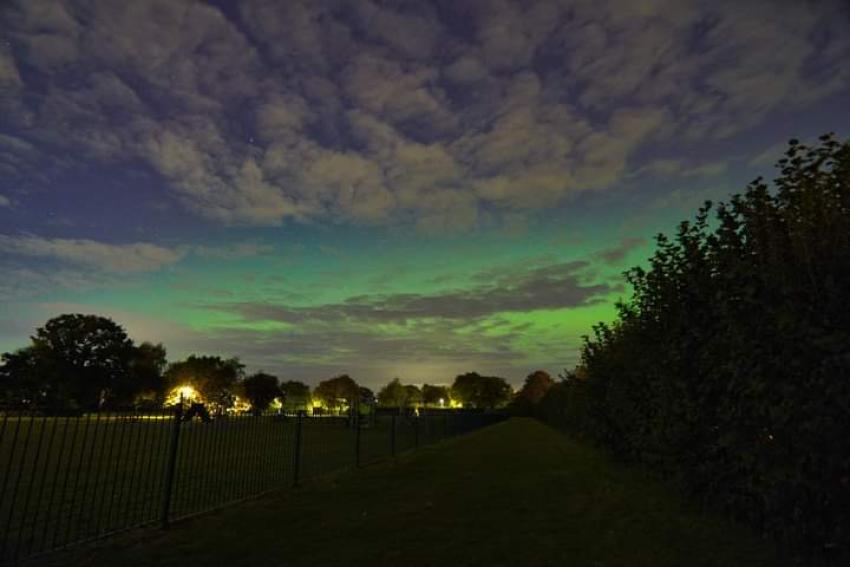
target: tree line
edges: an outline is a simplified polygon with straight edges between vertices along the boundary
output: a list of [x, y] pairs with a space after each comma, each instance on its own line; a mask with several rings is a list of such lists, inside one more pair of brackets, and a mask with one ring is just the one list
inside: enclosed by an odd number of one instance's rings
[[634, 295], [618, 305], [618, 316], [612, 324], [598, 324], [584, 342], [581, 367], [565, 374], [526, 410], [598, 441], [622, 458], [642, 462], [676, 480], [705, 503], [723, 509], [779, 537], [812, 549], [850, 552], [850, 307], [850, 144], [827, 134], [812, 148], [791, 140], [772, 187], [759, 178], [725, 204], [701, 206], [693, 221], [682, 222], [674, 236], [657, 235], [657, 247], [646, 268], [635, 267], [626, 273]]
[[451, 386], [402, 384], [397, 377], [375, 393], [346, 374], [320, 381], [314, 389], [298, 380], [283, 380], [263, 371], [246, 376], [244, 364], [236, 357], [192, 355], [184, 360], [169, 363], [164, 345], [145, 342], [136, 345], [119, 324], [108, 318], [95, 315], [65, 314], [51, 319], [32, 336], [30, 345], [0, 357], [0, 407], [45, 411], [94, 411], [104, 409], [131, 409], [151, 410], [181, 402], [202, 402], [217, 410], [242, 409], [260, 413], [275, 405], [285, 411], [297, 411], [315, 407], [327, 412], [335, 413], [358, 407], [378, 406], [399, 409], [460, 407], [486, 409], [503, 407], [511, 400], [512, 390], [505, 379], [471, 372], [457, 376]]

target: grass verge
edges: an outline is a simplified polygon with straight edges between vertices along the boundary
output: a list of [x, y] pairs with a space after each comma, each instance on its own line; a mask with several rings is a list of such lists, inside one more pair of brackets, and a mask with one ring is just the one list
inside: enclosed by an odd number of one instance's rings
[[720, 518], [702, 516], [662, 486], [637, 471], [617, 466], [596, 450], [576, 442], [533, 420], [516, 418], [468, 435], [400, 456], [394, 460], [357, 471], [321, 478], [301, 487], [175, 525], [170, 531], [131, 536], [100, 547], [51, 558], [42, 565], [181, 565], [192, 564], [311, 565], [406, 565], [735, 566], [785, 565], [775, 546]]

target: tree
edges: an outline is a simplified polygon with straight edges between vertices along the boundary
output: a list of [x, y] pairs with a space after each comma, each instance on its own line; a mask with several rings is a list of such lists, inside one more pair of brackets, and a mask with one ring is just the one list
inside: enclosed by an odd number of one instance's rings
[[413, 385], [404, 385], [405, 395], [405, 402], [403, 406], [413, 408], [418, 407], [422, 402], [422, 392], [417, 386]]
[[449, 389], [444, 386], [439, 386], [424, 384], [422, 388], [422, 401], [425, 406], [435, 407], [448, 404], [450, 399]]
[[171, 389], [187, 386], [194, 388], [206, 402], [225, 408], [233, 406], [237, 383], [243, 374], [244, 366], [237, 358], [223, 359], [217, 356], [201, 356], [191, 355], [184, 361], [173, 363], [169, 366], [165, 374], [166, 385]]
[[[826, 134], [814, 148], [792, 140], [772, 187], [759, 177], [740, 194], [716, 206], [709, 201], [671, 235], [657, 235], [655, 252], [645, 265], [626, 272], [633, 296], [619, 305], [615, 322], [596, 325], [583, 346], [582, 359], [587, 378], [562, 391], [576, 406], [584, 404], [579, 425], [617, 455], [649, 463], [662, 472], [685, 480], [690, 491], [758, 524], [759, 529], [794, 537], [799, 543], [850, 550], [850, 464], [850, 419], [850, 309], [846, 308], [850, 292], [850, 143]], [[574, 397], [575, 392], [586, 396], [583, 403]]]
[[358, 384], [350, 377], [345, 374], [334, 378], [322, 381], [319, 384], [314, 390], [314, 396], [322, 402], [325, 407], [332, 411], [340, 411], [345, 408], [350, 408], [358, 404], [360, 391]]
[[376, 397], [374, 393], [371, 389], [366, 387], [360, 386], [359, 389], [360, 400], [360, 404], [366, 406], [372, 406], [377, 402]]
[[241, 384], [245, 396], [251, 404], [251, 410], [255, 415], [259, 415], [269, 407], [274, 400], [282, 395], [277, 376], [259, 372], [244, 379]]
[[512, 389], [505, 379], [499, 377], [489, 376], [484, 376], [476, 393], [476, 398], [474, 402], [474, 407], [485, 409], [493, 409], [503, 407], [509, 403], [512, 397], [513, 393]]
[[542, 370], [537, 370], [526, 377], [524, 385], [515, 397], [514, 402], [517, 408], [522, 412], [526, 414], [531, 414], [534, 408], [543, 398], [549, 389], [554, 385], [554, 381], [548, 373]]
[[382, 407], [390, 407], [401, 408], [406, 405], [407, 397], [408, 393], [405, 387], [398, 378], [395, 378], [380, 389], [377, 395], [378, 404]]
[[0, 359], [0, 402], [3, 406], [18, 408], [60, 408], [72, 406], [72, 402], [66, 384], [52, 379], [50, 375], [45, 374], [46, 366], [40, 363], [33, 347], [26, 347], [11, 353], [4, 353]]
[[469, 372], [456, 377], [451, 387], [451, 395], [452, 399], [458, 402], [464, 407], [474, 407], [476, 400], [478, 386], [482, 377], [476, 372]]
[[163, 374], [167, 366], [166, 351], [162, 344], [155, 344], [144, 342], [135, 348], [130, 363], [130, 370], [132, 377], [133, 389], [135, 393], [134, 400], [137, 406], [141, 403], [152, 406], [162, 402], [165, 394], [165, 382]]
[[138, 403], [143, 398], [151, 405], [156, 405], [161, 399], [164, 389], [162, 374], [166, 361], [163, 346], [144, 343], [136, 347], [126, 334], [123, 328], [110, 319], [93, 315], [67, 314], [52, 318], [31, 337], [32, 344], [13, 353], [4, 353], [0, 370], [0, 389], [7, 403], [45, 409], [89, 409], [127, 407]]
[[309, 405], [310, 399], [310, 389], [308, 385], [302, 382], [290, 380], [282, 383], [280, 387], [284, 399], [283, 406], [288, 411], [306, 410]]
[[492, 409], [506, 405], [511, 400], [512, 390], [510, 386], [503, 378], [490, 376], [483, 376], [475, 372], [471, 372], [457, 376], [451, 388], [452, 398], [462, 403], [463, 407], [467, 407], [483, 409]]
[[37, 329], [32, 339], [32, 354], [39, 369], [38, 375], [48, 380], [44, 386], [67, 397], [64, 403], [75, 404], [87, 409], [128, 405], [132, 402], [136, 389], [132, 379], [131, 365], [134, 353], [134, 346], [122, 327], [110, 319], [93, 315], [67, 314], [49, 320], [43, 327]]

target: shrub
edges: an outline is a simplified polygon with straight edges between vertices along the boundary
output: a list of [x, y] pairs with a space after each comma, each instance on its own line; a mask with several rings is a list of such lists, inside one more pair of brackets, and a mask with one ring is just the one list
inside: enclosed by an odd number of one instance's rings
[[541, 412], [570, 426], [589, 433], [623, 457], [639, 460], [678, 478], [696, 494], [782, 538], [816, 547], [850, 548], [850, 308], [850, 144], [828, 135], [814, 148], [792, 141], [772, 189], [759, 178], [725, 204], [702, 206], [693, 222], [682, 222], [674, 237], [657, 236], [657, 249], [647, 269], [635, 268], [626, 273], [634, 296], [618, 306], [619, 316], [612, 325], [597, 325], [583, 347], [583, 361], [588, 373], [586, 385], [558, 385], [541, 403]]

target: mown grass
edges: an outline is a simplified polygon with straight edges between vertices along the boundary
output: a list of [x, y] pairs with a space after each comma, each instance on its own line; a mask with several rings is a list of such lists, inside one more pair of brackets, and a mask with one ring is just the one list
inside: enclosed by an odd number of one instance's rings
[[[0, 563], [133, 527], [160, 523], [167, 466], [174, 420], [133, 416], [100, 416], [80, 418], [8, 418], [0, 427]], [[189, 516], [272, 489], [291, 486], [295, 480], [296, 418], [241, 416], [206, 423], [194, 422], [181, 424], [169, 516], [173, 519]], [[356, 465], [356, 432], [344, 418], [313, 418], [303, 419], [298, 478], [306, 479]], [[360, 460], [364, 464], [391, 454], [391, 421], [389, 417], [365, 424], [360, 430]], [[415, 437], [409, 420], [397, 420], [396, 445], [400, 451], [419, 442], [423, 444], [446, 434], [440, 419], [423, 418], [418, 424]]]
[[184, 565], [188, 564], [285, 565], [397, 565], [762, 566], [787, 564], [778, 550], [746, 529], [719, 518], [701, 515], [659, 483], [634, 470], [615, 465], [597, 450], [576, 442], [533, 420], [514, 419], [468, 435], [402, 455], [397, 459], [356, 471], [318, 479], [295, 490], [284, 491], [240, 506], [179, 523], [167, 532], [154, 532], [116, 540], [109, 545], [52, 558], [46, 565]]

